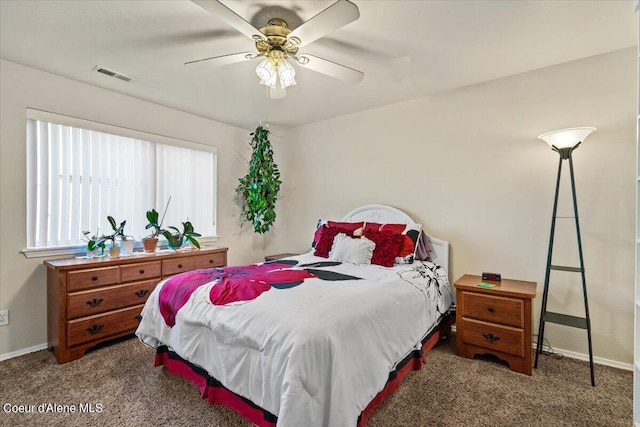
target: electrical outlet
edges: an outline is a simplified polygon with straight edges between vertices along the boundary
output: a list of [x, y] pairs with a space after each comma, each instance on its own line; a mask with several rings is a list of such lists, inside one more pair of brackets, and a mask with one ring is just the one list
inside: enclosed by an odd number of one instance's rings
[[9, 310], [0, 310], [0, 326], [8, 325], [9, 323]]

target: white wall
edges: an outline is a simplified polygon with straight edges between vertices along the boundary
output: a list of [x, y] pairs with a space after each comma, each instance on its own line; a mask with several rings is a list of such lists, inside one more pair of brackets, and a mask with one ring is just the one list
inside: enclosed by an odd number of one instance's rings
[[[390, 204], [408, 212], [432, 234], [451, 242], [451, 277], [455, 279], [465, 273], [500, 272], [506, 277], [538, 282], [538, 296], [535, 300], [534, 328], [537, 332], [558, 156], [536, 137], [546, 131], [575, 126], [593, 126], [598, 128], [574, 154], [577, 193], [591, 315], [594, 353], [598, 358], [632, 364], [634, 219], [636, 47], [629, 49], [489, 82], [289, 130], [284, 140], [275, 142], [276, 151], [283, 151], [283, 190], [279, 208], [279, 221], [270, 251], [307, 251], [318, 218], [337, 219], [359, 205], [374, 203]], [[548, 309], [580, 316], [583, 312], [579, 274], [553, 273]], [[548, 323], [546, 335], [552, 346], [584, 354], [588, 352], [585, 331]], [[558, 223], [554, 264], [578, 266], [574, 223]], [[559, 214], [572, 214], [567, 180], [563, 184]]]
[[240, 176], [246, 173], [246, 164], [242, 158], [247, 158], [250, 148], [248, 131], [123, 95], [0, 59], [0, 309], [10, 309], [10, 325], [0, 327], [0, 356], [22, 351], [46, 343], [46, 271], [41, 259], [27, 259], [19, 252], [26, 247], [26, 202], [25, 141], [26, 135], [25, 114], [28, 107], [198, 142], [216, 146], [218, 150], [218, 233], [220, 237], [217, 246], [229, 246], [229, 264], [239, 264], [259, 261], [263, 255], [263, 238], [254, 238], [251, 233], [240, 233], [237, 208], [233, 204], [234, 190]]
[[[537, 328], [558, 156], [535, 137], [542, 132], [572, 126], [594, 126], [599, 129], [574, 153], [576, 179], [596, 357], [626, 363], [632, 362], [635, 138], [636, 48], [600, 56], [297, 128], [272, 132], [272, 140], [284, 182], [275, 227], [266, 237], [240, 231], [237, 208], [233, 204], [233, 191], [247, 167], [241, 156], [248, 158], [248, 131], [243, 130], [2, 60], [0, 70], [0, 309], [11, 309], [11, 324], [0, 328], [0, 356], [46, 343], [46, 279], [42, 259], [25, 259], [19, 251], [25, 247], [25, 108], [30, 107], [218, 146], [218, 217], [219, 245], [229, 246], [230, 265], [259, 261], [266, 252], [308, 251], [317, 218], [338, 218], [356, 206], [380, 202], [401, 208], [425, 225], [426, 231], [451, 242], [451, 277], [488, 270], [501, 272], [504, 276], [539, 282], [535, 303], [533, 327]], [[577, 274], [553, 282], [548, 309], [580, 315], [582, 308]], [[586, 335], [583, 331], [549, 324], [546, 335], [554, 346], [586, 354]], [[576, 261], [572, 224], [559, 231], [554, 262], [572, 265]]]

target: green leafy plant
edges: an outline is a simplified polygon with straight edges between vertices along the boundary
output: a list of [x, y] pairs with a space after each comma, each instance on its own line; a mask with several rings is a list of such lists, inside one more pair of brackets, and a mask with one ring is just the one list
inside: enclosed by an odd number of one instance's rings
[[148, 223], [145, 227], [145, 229], [152, 229], [151, 235], [147, 238], [157, 238], [163, 232], [162, 225], [165, 216], [171, 200], [171, 195], [168, 200], [163, 213], [162, 218], [159, 217], [159, 213], [154, 209], [146, 212], [146, 216]]
[[124, 228], [127, 220], [121, 222], [119, 226], [112, 216], [107, 216], [107, 219], [113, 231], [110, 235], [102, 236], [111, 241], [114, 246], [116, 243], [116, 238], [120, 237], [121, 239], [126, 240], [127, 237], [124, 233]]
[[[200, 245], [196, 238], [202, 235], [196, 232], [191, 222], [187, 220], [186, 222], [182, 222], [183, 228], [182, 233], [178, 228], [173, 226], [169, 226], [168, 229], [164, 229], [161, 231], [162, 235], [166, 238], [168, 243], [171, 248], [176, 249], [180, 248], [184, 240], [186, 240], [199, 249]], [[174, 231], [170, 231], [170, 229]]]
[[87, 250], [91, 251], [97, 249], [101, 249], [101, 253], [104, 253], [105, 246], [107, 241], [111, 241], [112, 245], [116, 245], [116, 239], [119, 237], [124, 240], [128, 239], [124, 233], [124, 229], [126, 222], [126, 220], [122, 222], [118, 225], [115, 219], [111, 216], [107, 216], [108, 221], [113, 230], [111, 234], [103, 234], [99, 237], [97, 236], [98, 232], [92, 235], [90, 231], [83, 231], [84, 239], [87, 243]]
[[88, 251], [92, 251], [97, 249], [101, 249], [101, 253], [104, 253], [106, 239], [102, 236], [98, 237], [97, 232], [92, 236], [90, 231], [83, 231], [83, 238], [87, 243], [86, 247]]
[[273, 150], [269, 138], [269, 130], [259, 125], [252, 135], [251, 146], [253, 150], [249, 166], [249, 171], [245, 177], [239, 179], [239, 184], [236, 188], [236, 194], [241, 208], [242, 220], [250, 223], [256, 233], [266, 233], [276, 220], [275, 206], [281, 183], [279, 169], [273, 158]]
[[153, 238], [157, 238], [161, 234], [162, 230], [162, 223], [159, 219], [159, 213], [154, 209], [146, 212], [146, 217], [149, 223], [145, 227], [145, 229], [152, 229], [151, 235], [148, 237]]

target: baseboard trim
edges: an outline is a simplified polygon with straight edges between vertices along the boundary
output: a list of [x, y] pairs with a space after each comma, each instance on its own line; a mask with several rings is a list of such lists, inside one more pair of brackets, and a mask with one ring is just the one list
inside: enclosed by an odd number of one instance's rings
[[27, 354], [38, 351], [47, 349], [48, 347], [47, 343], [42, 343], [42, 344], [12, 352], [3, 354], [0, 354], [0, 362]]
[[[594, 364], [604, 365], [611, 367], [629, 371], [633, 371], [633, 364], [629, 364], [621, 362], [603, 358], [597, 357], [593, 357]], [[566, 350], [554, 347], [554, 353], [563, 355], [567, 357], [583, 361], [589, 361], [589, 357], [588, 354], [579, 353]], [[534, 350], [536, 346], [534, 343]]]

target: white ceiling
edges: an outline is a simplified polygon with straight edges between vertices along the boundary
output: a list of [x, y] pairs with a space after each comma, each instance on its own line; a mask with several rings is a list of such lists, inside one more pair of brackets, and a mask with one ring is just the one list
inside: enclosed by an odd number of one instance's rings
[[[253, 42], [221, 20], [190, 1], [124, 1], [0, 0], [0, 57], [16, 62], [170, 107], [251, 130], [262, 120], [278, 127], [293, 127], [380, 106], [634, 46], [638, 39], [637, 17], [631, 0], [585, 1], [392, 1], [352, 0], [360, 9], [360, 19], [304, 47], [302, 51], [364, 71], [364, 80], [356, 84], [345, 83], [296, 65], [298, 85], [288, 89], [285, 99], [267, 101], [265, 87], [260, 85], [255, 74], [256, 60], [205, 70], [186, 69], [184, 62], [208, 57], [254, 50]], [[294, 11], [304, 22], [334, 1], [261, 1], [237, 0], [223, 2], [248, 21], [282, 8]], [[128, 83], [91, 71], [98, 65], [135, 77], [135, 81]]]

